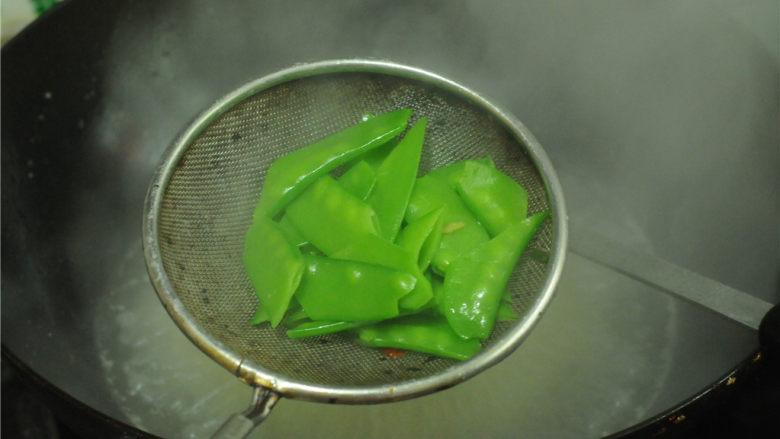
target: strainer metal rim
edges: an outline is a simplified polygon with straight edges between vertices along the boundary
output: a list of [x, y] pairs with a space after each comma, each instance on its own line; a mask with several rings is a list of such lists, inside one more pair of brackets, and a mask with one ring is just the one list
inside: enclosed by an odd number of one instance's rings
[[[464, 381], [500, 361], [514, 351], [529, 334], [546, 309], [553, 296], [562, 271], [568, 238], [567, 218], [562, 190], [553, 166], [540, 144], [527, 128], [512, 115], [466, 87], [426, 70], [383, 60], [346, 59], [323, 61], [297, 65], [250, 82], [224, 96], [193, 120], [165, 151], [151, 181], [145, 201], [142, 232], [144, 252], [150, 278], [160, 300], [178, 327], [200, 349], [247, 384], [267, 388], [285, 397], [331, 403], [379, 403], [416, 397], [450, 387]], [[251, 360], [244, 358], [210, 334], [193, 318], [177, 295], [165, 270], [161, 257], [157, 222], [166, 188], [180, 158], [192, 141], [215, 119], [246, 98], [273, 86], [299, 78], [339, 72], [362, 72], [392, 75], [420, 81], [444, 89], [465, 99], [493, 116], [526, 147], [527, 154], [537, 167], [548, 194], [553, 224], [553, 239], [546, 276], [541, 292], [520, 321], [489, 346], [470, 360], [460, 363], [432, 376], [389, 384], [369, 386], [329, 386], [311, 383], [275, 374]]]

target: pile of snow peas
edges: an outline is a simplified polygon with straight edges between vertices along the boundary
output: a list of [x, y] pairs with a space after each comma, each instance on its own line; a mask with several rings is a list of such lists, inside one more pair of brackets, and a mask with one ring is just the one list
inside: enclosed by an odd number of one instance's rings
[[478, 353], [493, 330], [494, 322], [517, 317], [510, 305], [512, 299], [506, 288], [508, 279], [527, 244], [548, 215], [547, 211], [527, 217], [528, 194], [518, 183], [497, 169], [490, 158], [467, 160], [437, 168], [417, 178], [426, 130], [426, 118], [421, 118], [402, 136], [413, 110], [405, 109], [365, 118], [362, 122], [277, 159], [270, 167], [246, 237], [243, 264], [260, 302], [251, 323], [286, 327], [289, 338], [302, 338], [345, 331], [361, 344], [376, 347], [411, 350], [464, 361]]

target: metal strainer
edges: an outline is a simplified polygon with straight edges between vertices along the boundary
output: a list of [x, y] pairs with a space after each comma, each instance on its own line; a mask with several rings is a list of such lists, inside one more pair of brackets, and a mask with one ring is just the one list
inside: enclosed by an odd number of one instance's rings
[[[262, 420], [280, 396], [330, 403], [375, 403], [405, 399], [445, 389], [467, 379], [504, 358], [522, 342], [549, 303], [562, 269], [567, 238], [566, 217], [561, 190], [555, 173], [540, 145], [521, 123], [470, 90], [434, 74], [414, 68], [385, 62], [352, 60], [299, 65], [253, 82], [227, 95], [196, 119], [165, 152], [148, 191], [143, 228], [145, 253], [150, 277], [163, 304], [180, 329], [203, 351], [256, 390], [252, 407], [242, 415], [235, 415], [219, 432], [225, 437], [241, 437]], [[299, 340], [288, 339], [283, 328], [249, 325], [258, 301], [242, 265], [244, 242], [268, 167], [278, 157], [359, 122], [366, 113], [379, 114], [400, 108], [413, 108], [410, 126], [422, 115], [429, 119], [419, 173], [459, 160], [491, 156], [498, 168], [521, 183], [529, 195], [529, 214], [551, 208], [552, 215], [540, 228], [509, 280], [514, 309], [521, 317], [513, 322], [497, 324], [481, 353], [467, 361], [461, 362], [410, 352], [399, 358], [388, 358], [379, 350], [361, 346], [339, 334]]]

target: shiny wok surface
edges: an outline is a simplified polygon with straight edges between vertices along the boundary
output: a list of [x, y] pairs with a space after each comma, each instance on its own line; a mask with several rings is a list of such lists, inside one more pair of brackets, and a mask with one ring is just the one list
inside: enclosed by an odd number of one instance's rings
[[[116, 419], [164, 437], [201, 437], [213, 431], [229, 413], [245, 408], [250, 391], [191, 345], [169, 319], [148, 282], [141, 250], [140, 221], [145, 190], [161, 151], [193, 116], [221, 95], [247, 81], [302, 61], [352, 57], [385, 58], [434, 71], [481, 92], [512, 112], [535, 133], [557, 168], [569, 206], [573, 238], [593, 231], [772, 302], [777, 302], [778, 61], [776, 7], [773, 2], [658, 2], [595, 8], [575, 2], [337, 2], [294, 1], [277, 4], [261, 2], [116, 2], [109, 8], [102, 1], [74, 1], [53, 11], [2, 50], [2, 343], [39, 374], [76, 398]], [[582, 255], [570, 254], [556, 299], [527, 341], [505, 361], [462, 385], [427, 397], [386, 405], [344, 407], [284, 400], [253, 437], [334, 437], [476, 436], [596, 437], [624, 429], [696, 393], [728, 370], [756, 346], [755, 333], [603, 267]]]

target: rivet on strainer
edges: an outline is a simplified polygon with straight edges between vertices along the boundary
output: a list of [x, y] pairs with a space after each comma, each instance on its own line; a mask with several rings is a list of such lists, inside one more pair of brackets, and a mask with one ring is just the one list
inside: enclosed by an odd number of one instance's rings
[[[332, 403], [377, 403], [406, 399], [449, 388], [492, 366], [515, 350], [527, 336], [551, 300], [563, 266], [567, 239], [566, 215], [561, 188], [553, 168], [539, 143], [521, 122], [472, 91], [438, 75], [416, 68], [385, 62], [359, 60], [341, 60], [299, 65], [249, 83], [227, 95], [194, 120], [166, 151], [154, 175], [146, 199], [143, 228], [144, 250], [150, 277], [162, 303], [178, 326], [202, 351], [256, 390], [249, 410], [232, 416], [215, 435], [219, 437], [244, 437], [263, 420], [280, 397]], [[479, 354], [464, 362], [412, 352], [387, 362], [380, 351], [355, 344], [336, 333], [312, 339], [290, 340], [281, 328], [249, 325], [258, 302], [241, 261], [245, 234], [250, 225], [268, 166], [279, 157], [356, 123], [367, 113], [379, 114], [402, 108], [414, 109], [410, 124], [420, 117], [428, 117], [429, 128], [420, 165], [420, 173], [457, 161], [490, 156], [501, 171], [518, 181], [528, 192], [528, 209], [531, 213], [549, 209], [552, 215], [542, 226], [515, 268], [508, 284], [519, 319], [497, 324]]]

